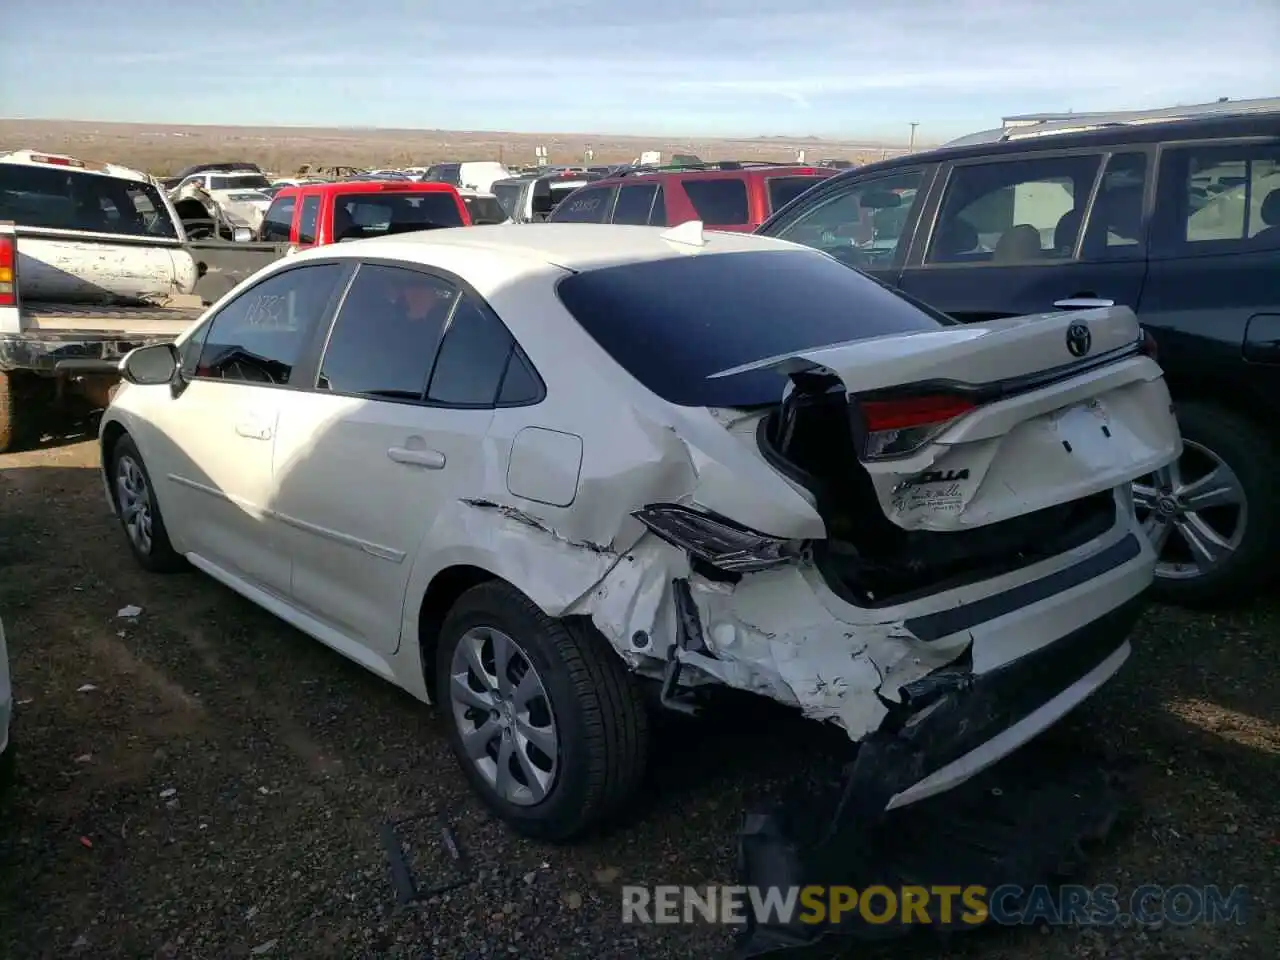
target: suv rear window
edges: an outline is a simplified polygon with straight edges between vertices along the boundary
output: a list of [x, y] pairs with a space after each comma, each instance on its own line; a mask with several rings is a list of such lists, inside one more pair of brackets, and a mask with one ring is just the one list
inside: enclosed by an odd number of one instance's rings
[[584, 271], [559, 281], [558, 296], [577, 321], [617, 363], [648, 389], [669, 402], [686, 406], [747, 407], [779, 403], [786, 380], [776, 372], [765, 370], [708, 380], [709, 375], [758, 360], [844, 342], [900, 333], [934, 330], [947, 323], [870, 278], [812, 250], [780, 250], [677, 257]]
[[770, 178], [766, 180], [770, 205], [770, 212], [777, 211], [794, 199], [827, 178], [808, 176]]
[[0, 220], [10, 220], [21, 226], [177, 239], [177, 232], [166, 207], [155, 187], [146, 183], [78, 171], [73, 168], [0, 163]]
[[700, 220], [707, 225], [740, 225], [749, 223], [749, 210], [745, 180], [739, 178], [725, 178], [703, 179], [688, 178], [683, 180], [682, 184]]
[[372, 193], [339, 195], [335, 199], [335, 219], [334, 240], [354, 239], [416, 230], [463, 225], [463, 220], [453, 194], [441, 192], [426, 193]]

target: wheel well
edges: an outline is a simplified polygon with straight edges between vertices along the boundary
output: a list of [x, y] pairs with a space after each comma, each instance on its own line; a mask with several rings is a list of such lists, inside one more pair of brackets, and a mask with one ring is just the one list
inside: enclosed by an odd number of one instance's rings
[[450, 609], [464, 592], [484, 582], [498, 578], [487, 570], [469, 565], [457, 565], [442, 570], [435, 575], [424, 594], [419, 610], [418, 625], [418, 634], [424, 674], [428, 695], [434, 698], [436, 681], [436, 650], [441, 629]]
[[110, 421], [103, 429], [101, 441], [101, 465], [104, 472], [110, 470], [110, 458], [115, 445], [127, 432], [123, 426], [117, 421]]

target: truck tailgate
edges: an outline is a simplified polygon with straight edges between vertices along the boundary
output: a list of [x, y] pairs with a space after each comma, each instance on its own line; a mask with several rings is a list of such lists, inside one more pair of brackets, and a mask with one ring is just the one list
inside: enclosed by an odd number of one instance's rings
[[201, 315], [203, 307], [157, 307], [149, 306], [127, 307], [97, 307], [85, 304], [24, 304], [21, 320], [25, 332], [64, 333], [91, 333], [97, 335], [139, 336], [163, 336], [176, 337]]

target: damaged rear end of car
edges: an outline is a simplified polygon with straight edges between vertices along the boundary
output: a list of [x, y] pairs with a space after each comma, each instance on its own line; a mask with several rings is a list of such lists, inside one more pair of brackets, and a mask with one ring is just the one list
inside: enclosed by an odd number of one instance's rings
[[663, 678], [663, 702], [688, 711], [691, 689], [720, 684], [765, 695], [840, 726], [860, 746], [862, 794], [879, 812], [913, 803], [965, 782], [1050, 726], [1110, 679], [1129, 656], [1128, 638], [1156, 559], [1134, 516], [1128, 484], [1178, 456], [1180, 441], [1162, 374], [1132, 313], [1121, 308], [960, 326], [822, 255], [781, 246], [762, 253], [687, 252], [673, 259], [586, 272], [560, 282], [562, 303], [623, 370], [664, 402], [640, 409], [682, 444], [692, 480], [684, 495], [644, 504], [632, 514], [648, 530], [579, 605], [636, 669]]

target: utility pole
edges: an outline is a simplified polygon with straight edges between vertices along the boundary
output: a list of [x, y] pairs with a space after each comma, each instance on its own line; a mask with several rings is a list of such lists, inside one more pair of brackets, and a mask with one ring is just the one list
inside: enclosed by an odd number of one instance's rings
[[908, 148], [908, 153], [914, 153], [914, 149], [916, 130], [918, 122], [913, 120], [910, 124], [910, 138]]

